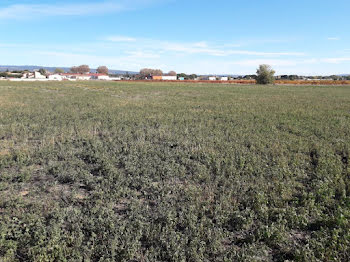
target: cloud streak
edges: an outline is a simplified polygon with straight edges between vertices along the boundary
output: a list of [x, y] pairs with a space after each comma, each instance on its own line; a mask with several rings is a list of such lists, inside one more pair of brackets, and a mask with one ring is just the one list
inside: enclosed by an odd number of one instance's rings
[[71, 4], [16, 4], [5, 7], [0, 9], [0, 20], [21, 20], [32, 19], [33, 17], [38, 18], [56, 16], [73, 16], [96, 15], [106, 14], [110, 13], [114, 13], [133, 10], [136, 5], [139, 8], [158, 2], [155, 0], [109, 0], [110, 1], [98, 2]]
[[142, 67], [161, 68], [165, 71], [175, 70], [181, 72], [204, 74], [223, 74], [227, 73], [242, 74], [254, 73], [259, 64], [270, 64], [280, 74], [290, 73], [307, 74], [332, 74], [343, 73], [341, 68], [350, 63], [350, 56], [315, 56], [300, 52], [266, 52], [270, 50], [258, 48], [254, 51], [238, 50], [242, 48], [229, 47], [214, 41], [177, 42], [144, 38], [117, 35], [108, 37], [98, 37], [96, 42], [73, 43], [64, 45], [30, 44], [22, 44], [0, 43], [0, 55], [4, 64], [38, 64], [52, 66], [69, 66], [81, 64], [89, 64], [92, 68], [104, 64], [110, 68], [137, 71]]
[[348, 57], [339, 57], [337, 58], [332, 58], [322, 59], [321, 61], [325, 63], [338, 64], [345, 62], [349, 62], [350, 60], [350, 58]]
[[224, 45], [220, 46], [216, 45], [211, 45], [205, 41], [189, 43], [184, 43], [164, 41], [160, 40], [148, 39], [137, 39], [132, 37], [122, 36], [110, 36], [104, 39], [110, 42], [137, 42], [135, 47], [142, 48], [146, 52], [152, 50], [160, 50], [164, 52], [171, 52], [186, 55], [191, 55], [200, 54], [212, 56], [217, 57], [224, 57], [236, 55], [257, 56], [271, 56], [275, 57], [282, 56], [304, 56], [306, 53], [298, 52], [265, 52], [246, 50], [237, 50], [233, 49]]
[[107, 41], [116, 42], [135, 42], [136, 40], [136, 38], [129, 37], [125, 36], [111, 36], [106, 38]]

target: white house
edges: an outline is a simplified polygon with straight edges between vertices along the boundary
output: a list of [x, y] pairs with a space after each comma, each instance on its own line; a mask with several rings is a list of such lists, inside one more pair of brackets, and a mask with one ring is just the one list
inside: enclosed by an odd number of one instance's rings
[[37, 79], [46, 79], [46, 76], [42, 75], [40, 72], [36, 71], [34, 73], [34, 78]]
[[54, 75], [49, 75], [48, 78], [49, 80], [56, 81], [62, 81], [63, 79], [63, 77], [61, 75], [57, 74], [52, 74]]
[[91, 78], [91, 74], [85, 74], [69, 73], [65, 73], [60, 75], [65, 79], [72, 80], [72, 81], [79, 80], [90, 80]]
[[226, 77], [221, 77], [220, 80], [223, 81], [228, 81], [228, 77], [224, 76]]
[[60, 75], [63, 77], [61, 78], [74, 81], [77, 80], [111, 80], [109, 76], [104, 74], [90, 73], [85, 74], [71, 73], [65, 73]]
[[101, 80], [109, 80], [110, 77], [107, 75], [103, 75], [105, 76], [98, 76], [98, 79]]
[[162, 76], [162, 80], [174, 81], [177, 80], [177, 76]]
[[109, 77], [109, 79], [107, 80], [114, 81], [120, 81], [123, 79], [120, 77]]
[[208, 79], [210, 81], [216, 81], [216, 77], [214, 76], [209, 76]]
[[100, 80], [110, 80], [110, 77], [108, 75], [98, 74], [94, 74], [96, 75], [92, 75], [91, 78], [91, 79]]
[[[77, 80], [90, 80], [91, 78], [91, 76], [89, 75], [76, 75], [75, 78]], [[74, 77], [73, 78], [74, 80]]]
[[32, 73], [31, 73], [27, 72], [29, 73], [24, 73], [21, 78], [23, 79], [34, 78], [34, 74]]

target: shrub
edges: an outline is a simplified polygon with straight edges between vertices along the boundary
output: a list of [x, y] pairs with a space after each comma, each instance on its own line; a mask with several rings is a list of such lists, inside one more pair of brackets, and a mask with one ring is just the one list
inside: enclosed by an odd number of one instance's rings
[[265, 85], [268, 84], [274, 84], [275, 80], [274, 76], [275, 72], [269, 65], [260, 65], [258, 69], [257, 70], [257, 84], [261, 84]]

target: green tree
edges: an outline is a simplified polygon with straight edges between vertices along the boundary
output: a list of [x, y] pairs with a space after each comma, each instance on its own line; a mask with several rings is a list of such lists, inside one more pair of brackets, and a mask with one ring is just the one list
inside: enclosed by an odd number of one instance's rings
[[60, 68], [56, 68], [54, 72], [57, 74], [65, 73], [64, 72], [64, 70]]
[[262, 85], [270, 84], [274, 84], [275, 80], [275, 76], [274, 78], [275, 71], [269, 65], [263, 64], [262, 66], [261, 64], [257, 70], [257, 84], [264, 84]]
[[299, 76], [297, 75], [290, 75], [288, 76], [289, 80], [295, 80], [299, 79]]
[[255, 75], [246, 75], [242, 78], [249, 80], [255, 79], [258, 77]]
[[331, 75], [330, 78], [332, 78], [334, 81], [342, 79], [340, 78], [342, 77], [335, 75]]
[[46, 70], [42, 68], [41, 68], [37, 71], [42, 75], [46, 75]]

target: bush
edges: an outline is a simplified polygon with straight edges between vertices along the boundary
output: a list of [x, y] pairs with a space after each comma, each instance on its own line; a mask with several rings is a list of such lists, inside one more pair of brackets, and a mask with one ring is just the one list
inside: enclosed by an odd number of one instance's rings
[[275, 80], [274, 76], [275, 72], [269, 65], [260, 65], [258, 69], [257, 70], [257, 84], [261, 84], [265, 85], [268, 84], [274, 84]]

